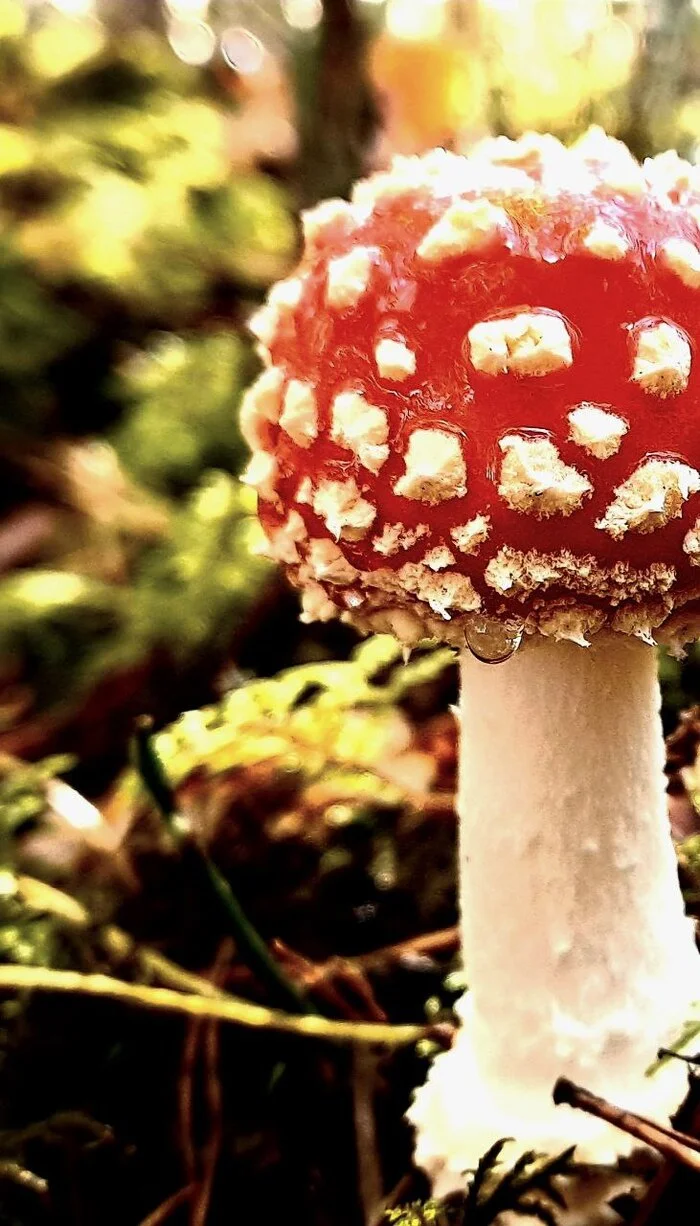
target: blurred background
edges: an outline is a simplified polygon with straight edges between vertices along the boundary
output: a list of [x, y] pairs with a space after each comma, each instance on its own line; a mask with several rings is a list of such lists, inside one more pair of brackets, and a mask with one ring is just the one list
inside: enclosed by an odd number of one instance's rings
[[133, 715], [147, 709], [162, 721], [228, 687], [230, 667], [265, 675], [289, 663], [346, 652], [351, 637], [337, 628], [301, 637], [294, 602], [259, 555], [252, 495], [237, 483], [244, 456], [235, 418], [241, 391], [257, 371], [244, 323], [268, 285], [291, 267], [297, 255], [299, 210], [328, 195], [344, 195], [357, 175], [382, 166], [394, 152], [415, 153], [438, 143], [460, 150], [488, 132], [552, 131], [566, 140], [594, 122], [626, 140], [640, 157], [673, 145], [692, 160], [700, 142], [700, 4], [680, 0], [195, 0], [0, 0], [0, 751], [26, 756], [67, 749], [81, 757], [87, 787], [99, 790], [121, 762]]
[[[253, 493], [238, 481], [246, 459], [237, 424], [237, 403], [258, 369], [245, 320], [298, 256], [299, 212], [401, 154], [441, 145], [463, 152], [486, 134], [547, 130], [569, 141], [593, 122], [625, 140], [640, 158], [670, 147], [700, 161], [700, 2], [696, 0], [0, 0], [0, 962], [108, 973], [140, 984], [158, 977], [154, 952], [249, 999], [280, 1003], [214, 900], [201, 863], [214, 863], [287, 975], [321, 1014], [357, 1021], [439, 1022], [459, 990], [454, 879], [455, 671], [450, 651], [419, 652], [404, 670], [397, 646], [382, 638], [360, 648], [347, 626], [300, 627], [296, 597], [261, 553]], [[0, 999], [0, 1225], [226, 1223], [373, 1226], [392, 1187], [396, 1204], [421, 1194], [402, 1114], [434, 1048], [431, 1040], [393, 1056], [196, 1023], [51, 995]], [[700, 906], [698, 715], [678, 716], [700, 696], [700, 667], [693, 651], [683, 662], [661, 658], [672, 816], [689, 903]], [[152, 715], [175, 803], [188, 813], [193, 846], [179, 848], [132, 761], [135, 719]]]

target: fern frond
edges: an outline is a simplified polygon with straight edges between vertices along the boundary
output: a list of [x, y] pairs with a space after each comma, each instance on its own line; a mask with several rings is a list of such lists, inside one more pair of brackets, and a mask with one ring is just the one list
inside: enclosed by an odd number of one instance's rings
[[462, 1226], [490, 1226], [503, 1212], [510, 1212], [520, 1216], [531, 1215], [548, 1226], [559, 1226], [556, 1209], [566, 1209], [565, 1199], [553, 1181], [558, 1177], [573, 1172], [574, 1146], [551, 1158], [527, 1150], [501, 1176], [495, 1184], [488, 1187], [489, 1176], [493, 1176], [506, 1141], [500, 1141], [485, 1154], [478, 1167], [479, 1183], [475, 1189], [476, 1172], [465, 1198]]
[[479, 1208], [481, 1193], [488, 1176], [493, 1175], [500, 1160], [501, 1153], [506, 1145], [511, 1142], [513, 1138], [503, 1138], [493, 1144], [482, 1156], [472, 1175], [468, 1188], [465, 1201], [465, 1211]]

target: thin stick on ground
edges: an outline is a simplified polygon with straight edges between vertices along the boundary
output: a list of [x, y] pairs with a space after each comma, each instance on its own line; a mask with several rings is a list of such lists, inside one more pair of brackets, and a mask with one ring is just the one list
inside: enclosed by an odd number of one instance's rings
[[455, 925], [450, 927], [414, 937], [399, 943], [383, 947], [354, 957], [347, 961], [366, 970], [381, 969], [388, 965], [392, 965], [403, 957], [412, 956], [429, 956], [441, 954], [449, 954], [457, 950], [459, 943], [459, 927]]
[[206, 1226], [223, 1135], [223, 1095], [218, 1070], [220, 1047], [220, 1024], [215, 1021], [208, 1021], [205, 1027], [204, 1043], [206, 1096], [210, 1123], [209, 1136], [204, 1148], [202, 1157], [203, 1173], [192, 1217], [192, 1226]]
[[[697, 1197], [697, 1177], [694, 1171], [672, 1160], [665, 1162], [654, 1178], [628, 1226], [668, 1226], [669, 1222], [681, 1222], [687, 1220]], [[700, 1083], [695, 1076], [690, 1077], [688, 1095], [676, 1117], [679, 1125], [688, 1136], [695, 1138], [700, 1135]]]
[[566, 1104], [610, 1123], [664, 1155], [700, 1173], [700, 1141], [688, 1135], [666, 1127], [644, 1117], [618, 1107], [565, 1078], [559, 1078], [555, 1084], [552, 1097], [556, 1105]]
[[287, 972], [303, 985], [305, 991], [314, 993], [338, 1016], [358, 1021], [387, 1022], [387, 1016], [376, 1000], [371, 986], [363, 970], [355, 966], [351, 961], [338, 957], [319, 964], [304, 957], [279, 940], [273, 940], [272, 948]]
[[[389, 967], [403, 956], [450, 953], [458, 947], [459, 929], [455, 926], [412, 938], [406, 941], [347, 959], [333, 958], [317, 965], [278, 941], [273, 941], [273, 947], [287, 963], [287, 970], [305, 979], [305, 987], [317, 987], [329, 980], [342, 969], [344, 981], [352, 986], [355, 996], [360, 996], [367, 1010], [361, 1017], [340, 992], [324, 991], [325, 1002], [350, 1020], [383, 1022], [387, 1019], [374, 998], [371, 987], [363, 978], [365, 972]], [[149, 978], [154, 978], [167, 986], [217, 999], [238, 999], [213, 984], [204, 976], [185, 970], [154, 949], [137, 943], [128, 933], [112, 924], [100, 929], [101, 940], [107, 952], [118, 962], [129, 960], [135, 961]], [[84, 906], [70, 895], [32, 877], [20, 876], [17, 881], [19, 891], [29, 905], [38, 910], [46, 910], [79, 927], [97, 927]], [[233, 968], [229, 978], [239, 982], [253, 973], [248, 968], [241, 965]], [[363, 982], [367, 992], [362, 993]]]
[[[220, 1036], [220, 1022], [213, 1020], [203, 1023], [202, 1048], [204, 1059], [204, 1085], [209, 1124], [209, 1135], [202, 1149], [200, 1183], [190, 1216], [191, 1226], [205, 1226], [209, 1210], [217, 1165], [220, 1153], [223, 1133], [223, 1094], [219, 1074]], [[233, 942], [228, 938], [221, 945], [211, 972], [213, 983], [218, 983], [224, 978], [234, 950]]]
[[194, 1072], [199, 1044], [201, 1025], [200, 1019], [190, 1019], [187, 1026], [181, 1059], [178, 1093], [179, 1138], [185, 1175], [189, 1185], [194, 1188], [197, 1182], [197, 1168], [195, 1148], [193, 1137], [193, 1112]]
[[186, 1203], [191, 1196], [194, 1190], [192, 1184], [184, 1187], [170, 1197], [159, 1206], [140, 1223], [140, 1226], [160, 1226], [181, 1206]]
[[376, 1043], [391, 1047], [402, 1046], [439, 1035], [440, 1031], [435, 1026], [410, 1024], [385, 1024], [327, 1019], [316, 1015], [295, 1015], [248, 1002], [222, 993], [214, 997], [130, 983], [102, 974], [91, 974], [38, 967], [8, 965], [0, 967], [0, 990], [23, 990], [28, 989], [84, 995], [109, 999], [154, 1010], [174, 1012], [193, 1017], [218, 1019], [257, 1029], [288, 1033], [303, 1037], [334, 1042]]
[[376, 1054], [366, 1047], [356, 1047], [353, 1052], [352, 1077], [353, 1112], [359, 1193], [365, 1226], [371, 1226], [382, 1198], [383, 1184], [379, 1155], [374, 1106], [374, 1088], [376, 1084]]

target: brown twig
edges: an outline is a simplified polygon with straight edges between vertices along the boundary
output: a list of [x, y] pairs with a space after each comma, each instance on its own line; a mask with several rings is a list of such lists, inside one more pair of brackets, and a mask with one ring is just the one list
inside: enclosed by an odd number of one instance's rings
[[565, 1104], [606, 1121], [661, 1153], [667, 1158], [679, 1162], [700, 1174], [700, 1141], [684, 1133], [663, 1126], [644, 1117], [618, 1107], [565, 1078], [559, 1078], [555, 1084], [552, 1095], [555, 1104]]
[[459, 929], [457, 925], [425, 934], [354, 957], [351, 961], [366, 970], [379, 970], [407, 956], [427, 956], [450, 953], [456, 950], [459, 944]]
[[[403, 958], [447, 954], [457, 949], [459, 942], [459, 928], [455, 926], [425, 934], [351, 958], [332, 957], [321, 963], [313, 962], [279, 940], [271, 941], [273, 951], [289, 975], [296, 979], [304, 988], [326, 1004], [335, 1014], [353, 1020], [386, 1021], [386, 1014], [378, 1003], [367, 976], [368, 972], [389, 969]], [[239, 981], [241, 968], [236, 967], [235, 978]]]
[[[638, 1209], [629, 1226], [668, 1226], [669, 1222], [682, 1222], [688, 1206], [696, 1201], [698, 1192], [698, 1176], [694, 1171], [671, 1160], [665, 1162], [651, 1183], [640, 1203]], [[677, 1113], [674, 1121], [677, 1127], [694, 1138], [700, 1135], [700, 1081], [695, 1077], [691, 1077], [687, 1097]]]
[[192, 1219], [192, 1226], [205, 1226], [209, 1210], [218, 1160], [220, 1156], [223, 1133], [223, 1097], [221, 1084], [218, 1072], [220, 1049], [220, 1024], [212, 1021], [207, 1024], [204, 1039], [206, 1099], [210, 1123], [208, 1139], [203, 1149], [202, 1160], [203, 1173]]
[[352, 1092], [353, 1098], [353, 1113], [357, 1166], [358, 1188], [365, 1226], [371, 1226], [382, 1198], [383, 1184], [379, 1155], [374, 1107], [374, 1089], [376, 1082], [377, 1055], [370, 1049], [355, 1047], [353, 1054]]
[[356, 1020], [355, 1010], [350, 1008], [330, 976], [323, 974], [326, 964], [318, 965], [289, 947], [278, 939], [272, 939], [271, 947], [289, 975], [299, 982], [305, 990], [311, 990], [317, 998], [323, 1000], [333, 1014]]
[[[223, 1131], [223, 1096], [218, 1072], [219, 1060], [219, 1022], [211, 1020], [204, 1024], [203, 1042], [205, 1095], [209, 1120], [209, 1136], [202, 1150], [199, 1187], [190, 1218], [191, 1226], [205, 1226], [210, 1204], [216, 1168], [220, 1154]], [[211, 973], [211, 979], [216, 986], [220, 985], [225, 976], [226, 969], [230, 963], [234, 947], [230, 938], [222, 943]]]
[[[194, 1018], [189, 1022], [182, 1056], [179, 1089], [179, 1127], [183, 1160], [188, 1183], [194, 1190], [189, 1216], [190, 1226], [204, 1226], [209, 1208], [215, 1170], [220, 1151], [222, 1132], [222, 1097], [218, 1074], [219, 1044], [219, 1022], [211, 1019]], [[210, 1125], [208, 1139], [202, 1147], [194, 1143], [194, 1097], [196, 1066], [200, 1053], [204, 1054], [204, 1085]], [[206, 978], [215, 987], [220, 987], [232, 956], [233, 942], [227, 939], [222, 943], [213, 966]]]
[[340, 1016], [353, 1020], [367, 1020], [385, 1023], [387, 1016], [376, 1000], [372, 988], [363, 971], [350, 960], [334, 957], [321, 964], [313, 962], [278, 940], [272, 940], [273, 951], [285, 968], [300, 984], [306, 992], [311, 992]]
[[161, 1226], [174, 1211], [182, 1205], [186, 1203], [191, 1196], [194, 1190], [192, 1184], [184, 1187], [170, 1197], [158, 1207], [141, 1222], [140, 1226]]
[[202, 1019], [194, 1018], [188, 1021], [181, 1060], [179, 1081], [178, 1106], [180, 1145], [185, 1173], [188, 1184], [194, 1189], [197, 1182], [197, 1168], [193, 1132], [193, 1112], [194, 1076]]

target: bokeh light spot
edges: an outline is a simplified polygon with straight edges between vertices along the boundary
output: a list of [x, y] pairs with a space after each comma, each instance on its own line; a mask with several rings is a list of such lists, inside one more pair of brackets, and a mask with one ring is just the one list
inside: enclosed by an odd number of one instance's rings
[[447, 9], [446, 0], [389, 0], [386, 12], [386, 22], [387, 30], [396, 37], [411, 40], [417, 40], [438, 38], [445, 32], [447, 24]]
[[319, 24], [323, 13], [322, 0], [282, 0], [282, 9], [283, 15], [288, 24], [294, 28], [301, 30], [312, 30]]
[[95, 0], [52, 0], [53, 6], [62, 13], [68, 16], [77, 18], [89, 16], [93, 13], [95, 6]]
[[165, 0], [165, 5], [173, 17], [192, 20], [196, 19], [203, 20], [206, 18], [209, 8], [210, 0]]
[[174, 19], [170, 22], [168, 30], [168, 40], [173, 50], [180, 60], [191, 66], [198, 66], [206, 64], [211, 58], [216, 47], [216, 36], [213, 30], [207, 23], [197, 20]]
[[222, 55], [228, 65], [237, 72], [244, 75], [252, 75], [261, 68], [265, 53], [262, 43], [251, 31], [242, 27], [232, 27], [223, 32], [221, 39], [221, 49]]

